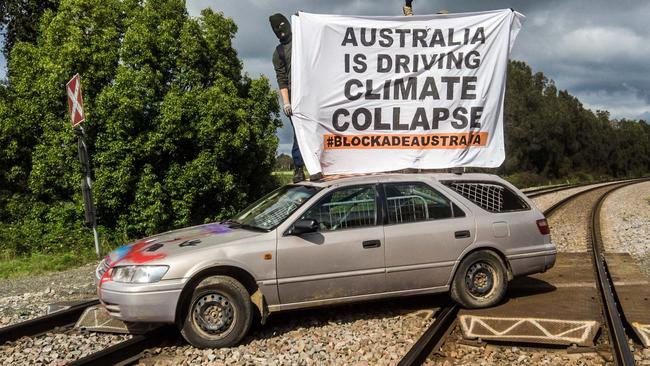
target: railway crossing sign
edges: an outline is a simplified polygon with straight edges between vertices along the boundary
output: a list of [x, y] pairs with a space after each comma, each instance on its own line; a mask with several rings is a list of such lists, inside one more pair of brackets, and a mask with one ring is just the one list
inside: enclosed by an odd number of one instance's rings
[[81, 183], [85, 212], [85, 218], [86, 222], [92, 225], [96, 253], [100, 258], [100, 248], [97, 227], [95, 206], [94, 206], [91, 189], [92, 185], [88, 150], [85, 138], [86, 137], [84, 129], [80, 124], [85, 121], [85, 114], [83, 108], [83, 99], [81, 89], [81, 81], [80, 76], [77, 72], [66, 85], [66, 93], [68, 97], [68, 110], [70, 114], [71, 124], [78, 138], [78, 149], [79, 157], [84, 173]]
[[70, 114], [72, 127], [74, 128], [85, 120], [85, 116], [83, 108], [83, 99], [81, 89], [81, 83], [80, 76], [77, 72], [70, 80], [66, 85], [66, 90], [68, 98], [68, 109]]

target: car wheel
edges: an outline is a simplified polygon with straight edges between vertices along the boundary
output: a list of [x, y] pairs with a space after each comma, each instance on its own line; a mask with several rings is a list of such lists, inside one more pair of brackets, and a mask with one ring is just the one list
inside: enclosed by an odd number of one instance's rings
[[252, 320], [252, 309], [249, 295], [245, 287], [233, 278], [225, 276], [217, 276], [211, 278], [210, 284], [195, 288], [181, 330], [183, 337], [192, 345], [199, 348], [212, 348], [227, 347], [235, 345], [245, 336], [250, 328]]
[[466, 308], [480, 308], [493, 306], [499, 303], [506, 293], [508, 281], [506, 269], [500, 257], [495, 252], [483, 250], [472, 253], [462, 260], [457, 270], [452, 283], [450, 294], [453, 300]]

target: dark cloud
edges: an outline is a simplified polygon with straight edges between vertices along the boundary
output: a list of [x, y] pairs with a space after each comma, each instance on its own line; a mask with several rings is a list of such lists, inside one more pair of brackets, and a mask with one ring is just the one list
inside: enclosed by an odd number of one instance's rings
[[[561, 89], [566, 89], [581, 100], [588, 108], [609, 110], [614, 118], [650, 118], [650, 41], [650, 29], [647, 22], [647, 16], [650, 12], [650, 3], [642, 0], [613, 2], [601, 0], [549, 1], [483, 1], [479, 0], [459, 1], [430, 1], [414, 0], [415, 13], [425, 14], [445, 10], [452, 12], [478, 11], [512, 7], [526, 15], [527, 19], [514, 47], [512, 58], [527, 62], [536, 71], [541, 71]], [[401, 13], [401, 1], [375, 0], [344, 0], [322, 1], [290, 0], [281, 2], [242, 0], [206, 0], [200, 1], [187, 1], [191, 14], [197, 14], [203, 8], [208, 6], [233, 18], [239, 26], [235, 44], [248, 72], [253, 76], [264, 74], [274, 81], [274, 76], [270, 61], [270, 57], [277, 42], [268, 25], [268, 16], [278, 11], [288, 16], [298, 10], [317, 13], [364, 15], [397, 15]], [[281, 151], [286, 152], [290, 146], [292, 134], [288, 126], [279, 132]]]
[[641, 114], [636, 118], [641, 119], [649, 123], [650, 123], [650, 110], [647, 111]]
[[[527, 62], [536, 71], [542, 71], [561, 89], [566, 89], [581, 100], [588, 108], [609, 110], [614, 118], [642, 118], [650, 120], [650, 30], [647, 19], [650, 9], [650, 2], [642, 0], [633, 1], [625, 0], [615, 2], [602, 0], [546, 1], [515, 1], [453, 0], [432, 1], [414, 0], [415, 13], [423, 14], [446, 10], [450, 12], [478, 11], [512, 7], [526, 15], [527, 19], [514, 47], [512, 58]], [[234, 19], [239, 28], [234, 44], [244, 62], [245, 70], [254, 77], [264, 74], [276, 85], [270, 58], [277, 41], [270, 28], [267, 16], [278, 11], [288, 16], [299, 10], [316, 13], [362, 15], [401, 15], [401, 1], [393, 0], [285, 0], [281, 1], [257, 0], [188, 0], [187, 5], [191, 15], [198, 15], [201, 9], [209, 7]], [[278, 132], [281, 143], [281, 151], [288, 152], [291, 144], [291, 129], [285, 119], [285, 127]], [[5, 76], [4, 58], [0, 57], [0, 78]]]

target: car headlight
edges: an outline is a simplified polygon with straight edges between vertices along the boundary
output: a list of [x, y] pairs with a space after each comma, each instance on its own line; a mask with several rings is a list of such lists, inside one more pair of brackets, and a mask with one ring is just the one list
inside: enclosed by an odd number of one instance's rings
[[117, 266], [111, 269], [111, 279], [116, 282], [133, 283], [152, 283], [160, 281], [169, 268], [168, 266]]
[[96, 277], [97, 279], [101, 279], [106, 271], [110, 268], [109, 263], [108, 257], [105, 257], [98, 265], [96, 269]]

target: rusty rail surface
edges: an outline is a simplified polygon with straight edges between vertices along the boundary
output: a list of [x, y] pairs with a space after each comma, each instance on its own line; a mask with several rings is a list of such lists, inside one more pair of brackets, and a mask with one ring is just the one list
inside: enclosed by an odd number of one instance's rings
[[123, 365], [132, 364], [143, 356], [146, 349], [157, 346], [167, 340], [173, 339], [178, 336], [178, 332], [174, 326], [162, 326], [143, 334], [133, 336], [131, 339], [121, 342], [77, 360], [69, 363], [68, 366], [96, 366]]
[[[460, 307], [456, 304], [451, 304], [440, 309], [436, 316], [436, 319], [416, 342], [398, 364], [398, 366], [406, 366], [421, 365], [434, 350], [440, 346], [449, 332], [451, 327], [455, 324], [457, 314]], [[600, 210], [600, 206], [607, 194], [625, 186], [649, 180], [646, 178], [623, 181], [614, 181], [607, 184], [589, 188], [585, 190], [571, 195], [557, 202], [542, 213], [547, 217], [569, 202], [587, 193], [601, 188], [614, 186], [614, 188], [609, 190], [600, 200], [598, 204], [598, 213], [593, 212], [594, 217], [598, 217]], [[600, 183], [589, 183], [591, 184], [567, 185], [557, 186], [550, 188], [539, 189], [532, 192], [527, 192], [526, 196], [533, 197], [548, 193], [560, 191], [581, 186]], [[629, 353], [629, 349], [623, 330], [623, 345], [617, 348], [623, 349], [621, 359], [627, 359], [623, 352], [626, 347]], [[597, 221], [592, 227], [593, 230], [600, 230]], [[629, 364], [624, 362], [618, 362], [619, 365], [627, 365]], [[635, 365], [632, 361], [630, 365]], [[591, 247], [597, 247], [597, 244]]]
[[[605, 184], [598, 186], [589, 188], [571, 195], [555, 203], [544, 211], [543, 214], [547, 217], [554, 213], [555, 211], [569, 202], [585, 194], [601, 188], [614, 186], [618, 184], [622, 186], [616, 188], [619, 188], [626, 185], [637, 183], [647, 180], [648, 179], [636, 179], [629, 181], [616, 181]], [[563, 190], [562, 188], [557, 191]]]
[[57, 327], [68, 326], [74, 324], [86, 308], [96, 305], [100, 302], [96, 299], [93, 299], [50, 314], [15, 324], [6, 327], [0, 328], [0, 344], [18, 339], [24, 336], [34, 336], [48, 331]]
[[622, 366], [631, 366], [635, 365], [634, 356], [629, 346], [623, 323], [622, 315], [622, 309], [619, 309], [614, 283], [610, 273], [609, 272], [604, 254], [603, 245], [600, 228], [600, 214], [603, 202], [609, 194], [620, 188], [639, 182], [634, 182], [623, 184], [604, 193], [597, 201], [592, 211], [591, 224], [591, 235], [593, 260], [596, 267], [599, 288], [609, 331], [610, 343], [612, 347], [616, 364]]
[[399, 362], [397, 366], [406, 366], [421, 365], [432, 351], [441, 345], [453, 324], [455, 324], [457, 314], [459, 310], [459, 304], [453, 303], [442, 308], [436, 313], [436, 317], [434, 321], [425, 331], [422, 335]]

